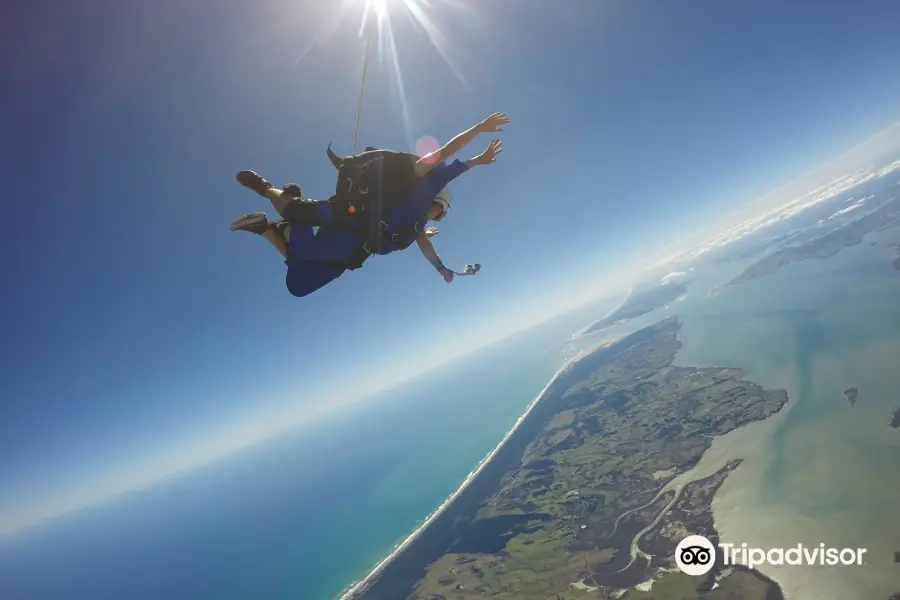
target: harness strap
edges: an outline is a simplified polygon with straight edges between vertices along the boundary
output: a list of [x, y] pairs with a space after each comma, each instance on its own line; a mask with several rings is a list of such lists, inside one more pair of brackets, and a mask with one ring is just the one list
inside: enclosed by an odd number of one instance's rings
[[424, 229], [423, 224], [418, 221], [413, 225], [402, 228], [392, 233], [388, 234], [389, 229], [386, 223], [380, 221], [372, 232], [366, 227], [357, 230], [360, 244], [346, 256], [343, 260], [348, 269], [353, 270], [360, 268], [367, 259], [373, 254], [381, 253], [385, 249], [387, 244], [395, 244], [402, 240], [407, 240], [418, 236]]
[[414, 224], [395, 229], [391, 229], [385, 221], [379, 221], [376, 228], [368, 238], [368, 246], [373, 253], [378, 253], [386, 248], [387, 244], [397, 244], [401, 241], [412, 240], [420, 234], [424, 229], [424, 223], [418, 220]]

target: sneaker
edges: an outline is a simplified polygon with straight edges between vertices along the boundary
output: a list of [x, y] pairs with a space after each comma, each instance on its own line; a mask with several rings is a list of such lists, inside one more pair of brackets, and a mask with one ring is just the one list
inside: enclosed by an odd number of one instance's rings
[[243, 186], [255, 192], [262, 197], [266, 197], [266, 192], [273, 187], [272, 184], [256, 173], [248, 170], [242, 170], [237, 173], [236, 180]]
[[266, 214], [261, 212], [241, 216], [230, 224], [230, 231], [244, 231], [256, 234], [261, 235], [267, 231], [269, 227], [269, 222]]

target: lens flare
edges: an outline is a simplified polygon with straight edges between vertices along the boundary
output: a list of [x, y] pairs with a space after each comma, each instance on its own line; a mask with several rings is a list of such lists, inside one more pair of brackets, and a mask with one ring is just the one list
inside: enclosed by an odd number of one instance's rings
[[438, 140], [430, 136], [425, 136], [420, 138], [416, 144], [416, 148], [415, 152], [418, 156], [422, 157], [441, 148]]
[[[412, 125], [403, 77], [408, 75], [401, 65], [394, 32], [394, 22], [399, 15], [412, 22], [417, 34], [435, 49], [460, 83], [468, 88], [468, 83], [451, 54], [451, 49], [458, 53], [463, 52], [460, 45], [453, 46], [446, 34], [436, 23], [435, 10], [439, 4], [458, 12], [465, 13], [470, 19], [479, 17], [468, 0], [347, 0], [342, 3], [333, 3], [337, 10], [331, 21], [333, 26], [315, 36], [297, 59], [299, 63], [313, 46], [327, 40], [335, 30], [335, 26], [344, 20], [354, 8], [361, 9], [362, 15], [358, 32], [360, 38], [364, 40], [372, 34], [372, 53], [377, 55], [378, 63], [386, 66], [386, 73], [390, 78], [391, 88], [398, 102], [408, 143], [413, 145]], [[370, 62], [369, 77], [373, 75]]]

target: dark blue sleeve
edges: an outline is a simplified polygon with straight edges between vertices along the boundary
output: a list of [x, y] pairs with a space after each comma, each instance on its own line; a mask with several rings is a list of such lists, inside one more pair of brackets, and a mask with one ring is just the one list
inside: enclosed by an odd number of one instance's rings
[[413, 222], [427, 212], [431, 203], [439, 191], [451, 181], [469, 169], [468, 165], [456, 159], [450, 166], [443, 162], [435, 166], [429, 177], [425, 178], [406, 200], [398, 205], [391, 214], [391, 221], [403, 223]]
[[430, 179], [438, 190], [442, 189], [454, 179], [469, 169], [465, 163], [457, 159], [449, 165], [442, 163], [436, 166], [433, 174]]
[[413, 193], [407, 208], [414, 214], [419, 214], [427, 211], [431, 203], [438, 192], [454, 179], [469, 169], [466, 163], [456, 160], [448, 166], [446, 163], [441, 163], [434, 168], [431, 176], [424, 180], [420, 187]]

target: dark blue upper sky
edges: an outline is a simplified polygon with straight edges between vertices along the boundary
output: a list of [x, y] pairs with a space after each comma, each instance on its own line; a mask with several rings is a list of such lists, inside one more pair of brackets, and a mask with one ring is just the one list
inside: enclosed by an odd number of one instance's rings
[[[324, 154], [330, 140], [339, 154], [351, 153], [362, 53], [359, 5], [337, 20], [338, 4], [307, 0], [81, 1], [61, 3], [38, 0], [0, 9], [0, 52], [4, 122], [2, 143], [6, 217], [2, 247], [0, 431], [0, 523], [15, 518], [20, 504], [65, 506], [76, 486], [87, 497], [191, 460], [215, 443], [252, 436], [283, 411], [373, 388], [490, 340], [520, 321], [551, 313], [574, 293], [603, 293], [603, 275], [832, 156], [898, 118], [900, 39], [896, 31], [900, 8], [895, 2], [729, 1], [637, 2], [516, 0], [436, 2], [426, 12], [441, 34], [411, 20], [402, 0], [388, 0], [399, 70], [394, 68], [389, 42], [370, 68], [360, 135], [362, 144], [410, 149], [425, 135], [444, 141], [496, 110], [511, 116], [499, 162], [457, 179], [454, 208], [434, 242], [447, 264], [483, 263], [483, 274], [446, 285], [415, 249], [373, 260], [305, 300], [291, 297], [284, 288], [284, 264], [263, 240], [227, 230], [233, 217], [272, 207], [234, 182], [237, 169], [255, 169], [277, 185], [295, 180], [312, 197], [330, 196], [335, 174]], [[491, 138], [484, 136], [463, 152], [463, 159], [481, 151]]]

